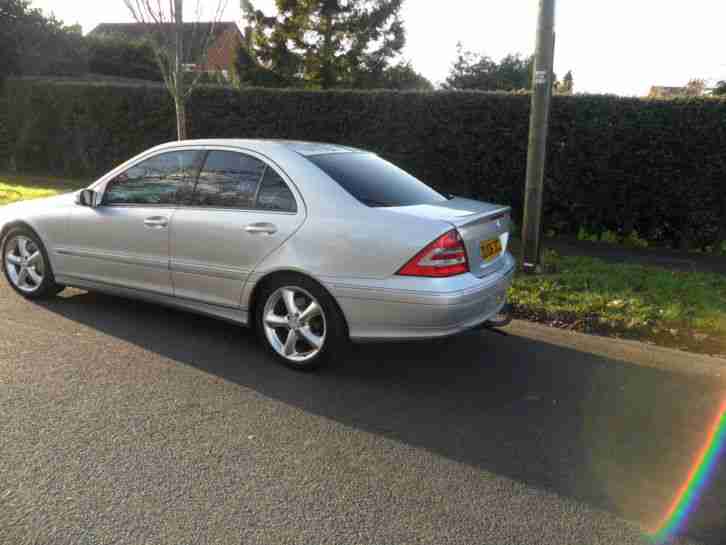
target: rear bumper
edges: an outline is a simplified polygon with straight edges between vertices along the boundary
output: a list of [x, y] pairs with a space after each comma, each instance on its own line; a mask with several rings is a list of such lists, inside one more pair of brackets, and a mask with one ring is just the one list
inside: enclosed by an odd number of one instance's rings
[[367, 285], [362, 281], [347, 284], [333, 283], [327, 285], [339, 304], [347, 320], [351, 339], [355, 341], [411, 340], [444, 337], [454, 335], [481, 325], [493, 319], [506, 304], [506, 293], [513, 280], [515, 262], [511, 255], [505, 253], [498, 271], [481, 279], [469, 274], [449, 279], [432, 281], [427, 290], [420, 279], [412, 280], [411, 289], [406, 289], [405, 279], [397, 279], [397, 284], [393, 287], [374, 282]]

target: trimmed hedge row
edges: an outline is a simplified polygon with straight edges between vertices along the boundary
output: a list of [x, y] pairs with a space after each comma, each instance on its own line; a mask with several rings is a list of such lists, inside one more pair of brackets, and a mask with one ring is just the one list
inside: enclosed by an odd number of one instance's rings
[[[653, 101], [600, 96], [554, 98], [546, 180], [545, 227], [561, 233], [612, 231], [624, 236], [634, 233], [652, 243], [705, 248], [726, 239], [726, 101], [710, 100]], [[253, 89], [241, 92], [213, 87], [198, 89], [189, 105], [192, 137], [256, 137], [301, 139], [336, 142], [373, 150], [403, 166], [433, 186], [452, 193], [511, 204], [517, 218], [522, 210], [530, 97], [521, 95], [463, 92], [423, 93], [273, 90]], [[6, 85], [8, 128], [14, 144], [10, 154], [19, 170], [94, 177], [136, 153], [175, 136], [173, 106], [165, 91], [159, 88], [9, 80]]]
[[0, 169], [7, 169], [10, 165], [12, 147], [9, 135], [7, 117], [8, 109], [6, 101], [3, 96], [0, 96]]

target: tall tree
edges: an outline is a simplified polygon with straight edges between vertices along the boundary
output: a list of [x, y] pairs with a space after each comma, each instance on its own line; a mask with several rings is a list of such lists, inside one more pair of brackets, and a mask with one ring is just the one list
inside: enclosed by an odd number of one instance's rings
[[719, 96], [726, 96], [726, 80], [722, 81], [719, 81], [716, 86], [717, 87], [713, 90], [713, 94]]
[[251, 33], [250, 54], [257, 64], [276, 74], [284, 81], [302, 80], [305, 85], [327, 89], [338, 87], [358, 87], [371, 78], [382, 77], [392, 58], [399, 54], [405, 44], [405, 34], [400, 15], [402, 0], [275, 0], [277, 14], [270, 16], [255, 8], [250, 0], [242, 0], [245, 19]]
[[85, 72], [87, 68], [85, 46], [79, 26], [67, 26], [53, 16], [47, 17], [38, 9], [32, 8], [27, 0], [0, 0], [0, 80], [11, 74], [48, 75], [77, 75]]
[[388, 67], [383, 73], [381, 78], [378, 78], [371, 83], [370, 88], [375, 89], [381, 89], [427, 91], [432, 91], [434, 88], [433, 84], [426, 78], [415, 70], [411, 62], [407, 61]]
[[457, 46], [457, 57], [443, 86], [447, 89], [460, 90], [513, 91], [523, 89], [531, 89], [532, 81], [533, 58], [510, 54], [497, 62], [487, 56], [465, 49], [460, 42]]
[[87, 72], [87, 50], [80, 25], [68, 26], [53, 16], [46, 17], [39, 13], [35, 13], [33, 19], [24, 32], [22, 43], [21, 73], [31, 75], [44, 75], [77, 76]]
[[[187, 139], [188, 130], [187, 121], [187, 103], [193, 91], [199, 83], [204, 73], [200, 71], [191, 79], [185, 77], [183, 64], [187, 62], [200, 64], [205, 57], [215, 35], [216, 26], [220, 21], [227, 4], [227, 0], [214, 0], [215, 7], [210, 22], [204, 23], [194, 23], [194, 32], [190, 33], [194, 38], [194, 44], [185, 44], [183, 40], [185, 34], [184, 27], [182, 0], [123, 0], [135, 21], [150, 26], [151, 43], [165, 84], [174, 102], [176, 113], [177, 135], [179, 140]], [[195, 14], [197, 21], [201, 18], [203, 0], [197, 0]]]
[[8, 76], [19, 72], [20, 66], [20, 59], [21, 49], [20, 45], [21, 29], [21, 24], [23, 20], [27, 15], [27, 2], [20, 0], [3, 0], [0, 4], [0, 84]]
[[88, 51], [88, 58], [89, 72], [95, 74], [155, 81], [163, 81], [152, 45], [144, 40], [132, 40], [121, 34], [107, 34], [88, 36], [86, 40]]
[[236, 80], [240, 87], [256, 87], [279, 88], [292, 87], [296, 86], [299, 82], [296, 78], [289, 79], [262, 64], [257, 57], [253, 45], [253, 33], [251, 28], [247, 28], [244, 35], [244, 42], [239, 46], [235, 62], [235, 74]]
[[532, 83], [534, 61], [533, 57], [523, 57], [518, 54], [509, 54], [499, 62], [495, 71], [495, 77], [497, 84], [498, 90], [511, 91], [526, 89], [531, 89]]

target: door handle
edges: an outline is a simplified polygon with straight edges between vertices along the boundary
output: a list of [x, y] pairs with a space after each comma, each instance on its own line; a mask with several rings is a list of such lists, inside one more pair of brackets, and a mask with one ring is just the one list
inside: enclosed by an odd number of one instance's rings
[[247, 233], [252, 234], [264, 234], [271, 235], [277, 233], [277, 227], [270, 223], [254, 223], [246, 226], [244, 229]]
[[158, 216], [150, 217], [144, 220], [144, 224], [146, 227], [158, 229], [166, 228], [168, 225], [168, 220], [166, 217]]

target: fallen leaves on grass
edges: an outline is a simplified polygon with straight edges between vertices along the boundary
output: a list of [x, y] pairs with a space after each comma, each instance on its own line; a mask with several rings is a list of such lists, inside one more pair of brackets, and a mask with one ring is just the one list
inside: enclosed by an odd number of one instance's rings
[[547, 273], [540, 275], [517, 275], [509, 295], [515, 317], [548, 324], [555, 327], [603, 335], [647, 340], [666, 346], [688, 347], [697, 351], [715, 354], [726, 350], [726, 278], [716, 274], [671, 271], [655, 267], [608, 263], [594, 258], [582, 257], [561, 257], [550, 251], [545, 258]]

